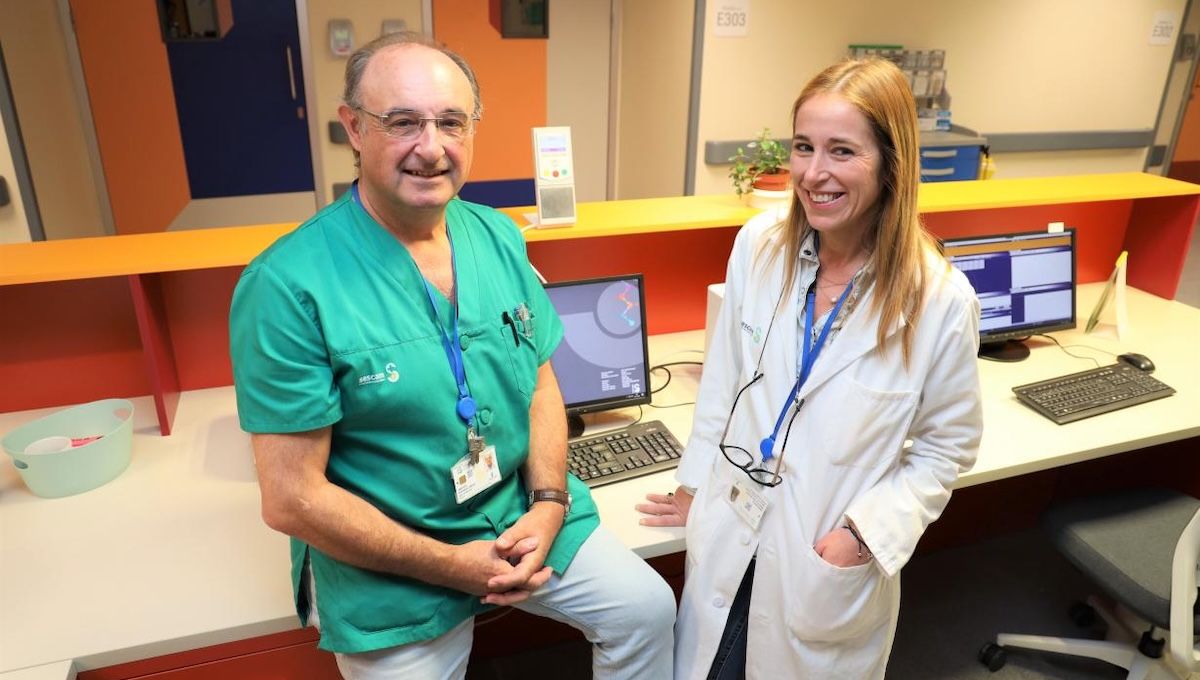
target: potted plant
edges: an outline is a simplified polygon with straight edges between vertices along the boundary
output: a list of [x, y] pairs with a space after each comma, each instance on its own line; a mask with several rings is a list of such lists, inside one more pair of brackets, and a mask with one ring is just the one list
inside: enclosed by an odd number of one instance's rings
[[790, 173], [786, 167], [789, 159], [789, 150], [787, 146], [772, 138], [768, 128], [763, 128], [757, 139], [751, 142], [744, 148], [738, 147], [735, 155], [729, 159], [732, 164], [729, 174], [737, 195], [741, 197], [755, 189], [766, 191], [787, 191], [790, 184]]

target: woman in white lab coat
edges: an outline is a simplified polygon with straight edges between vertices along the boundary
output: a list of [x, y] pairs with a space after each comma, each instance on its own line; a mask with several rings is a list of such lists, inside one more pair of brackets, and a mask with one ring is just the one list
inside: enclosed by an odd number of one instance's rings
[[947, 264], [917, 215], [918, 145], [914, 102], [904, 75], [888, 61], [862, 60], [832, 65], [806, 85], [793, 107], [794, 133], [791, 166], [794, 195], [788, 213], [767, 212], [751, 220], [738, 234], [728, 265], [725, 298], [706, 360], [690, 439], [677, 474], [679, 489], [638, 506], [649, 525], [686, 524], [687, 569], [676, 631], [676, 678], [882, 679], [899, 612], [899, 573], [927, 526], [941, 515], [957, 477], [974, 464], [982, 427], [976, 359], [979, 307], [966, 278]]

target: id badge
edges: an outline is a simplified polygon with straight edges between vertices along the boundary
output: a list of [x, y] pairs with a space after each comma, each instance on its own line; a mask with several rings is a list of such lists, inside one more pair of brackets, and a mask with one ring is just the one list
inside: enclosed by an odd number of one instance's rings
[[740, 480], [735, 480], [729, 490], [727, 500], [741, 519], [754, 529], [758, 529], [769, 503], [761, 491], [751, 483]]
[[488, 445], [478, 455], [478, 463], [472, 463], [473, 454], [468, 453], [461, 458], [452, 466], [451, 473], [455, 489], [456, 502], [460, 504], [499, 482], [501, 478], [498, 467], [494, 445]]

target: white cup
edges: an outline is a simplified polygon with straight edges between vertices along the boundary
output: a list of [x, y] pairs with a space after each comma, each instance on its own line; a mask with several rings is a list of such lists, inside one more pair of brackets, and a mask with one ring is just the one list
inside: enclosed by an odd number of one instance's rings
[[50, 436], [34, 441], [25, 447], [24, 454], [29, 455], [55, 453], [70, 449], [72, 446], [71, 438], [63, 436]]

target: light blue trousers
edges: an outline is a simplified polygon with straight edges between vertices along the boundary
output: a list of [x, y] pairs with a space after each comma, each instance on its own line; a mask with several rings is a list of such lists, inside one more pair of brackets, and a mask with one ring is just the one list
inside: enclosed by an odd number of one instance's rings
[[[548, 582], [515, 608], [559, 621], [580, 630], [593, 645], [593, 677], [597, 680], [669, 680], [673, 674], [673, 634], [676, 606], [672, 591], [662, 578], [601, 525], [588, 537], [564, 574], [554, 574]], [[432, 640], [358, 654], [335, 654], [338, 666], [345, 680], [463, 680], [473, 640], [474, 620], [470, 619]], [[310, 623], [319, 626], [315, 593], [310, 593], [313, 606]]]

